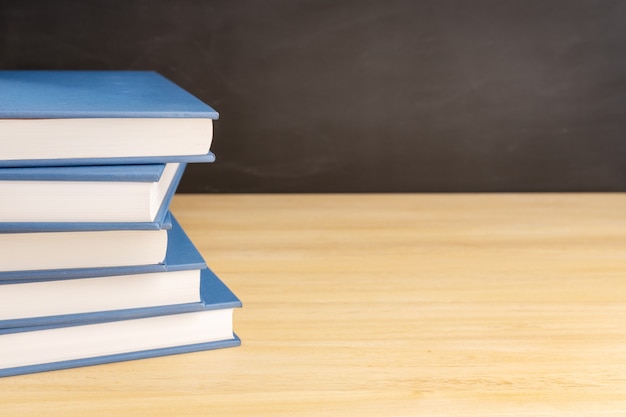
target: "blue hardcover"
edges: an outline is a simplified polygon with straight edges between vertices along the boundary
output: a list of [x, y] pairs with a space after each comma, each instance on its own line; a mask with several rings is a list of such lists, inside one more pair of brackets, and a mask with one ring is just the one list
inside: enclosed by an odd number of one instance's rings
[[28, 119], [37, 118], [203, 118], [218, 119], [218, 113], [212, 108], [161, 75], [150, 71], [66, 71], [44, 70], [0, 70], [0, 118], [24, 118]]
[[[5, 320], [0, 320], [0, 335], [3, 329], [18, 328], [42, 328], [52, 326], [64, 326], [131, 319], [162, 315], [199, 311], [210, 309], [240, 307], [240, 302], [230, 289], [206, 266], [201, 272], [201, 277], [199, 290], [201, 302], [128, 309], [107, 311], [97, 311], [86, 313], [61, 315], [41, 317], [34, 317]], [[121, 287], [119, 291], [125, 291]]]
[[0, 370], [0, 377], [4, 377], [66, 369], [120, 362], [164, 356], [210, 350], [241, 346], [241, 341], [235, 333], [233, 339], [220, 341], [156, 349], [118, 354], [98, 357], [35, 365], [25, 366]]
[[44, 167], [39, 166], [27, 167], [17, 167], [5, 168], [0, 167], [0, 181], [68, 181], [111, 182], [158, 182], [163, 174], [165, 163], [159, 164], [134, 164], [116, 165], [52, 166]]
[[[23, 233], [81, 231], [120, 230], [158, 230], [171, 228], [168, 214], [169, 206], [183, 175], [186, 165], [185, 163], [181, 163], [175, 175], [156, 215], [154, 221], [150, 222], [23, 222], [0, 222], [0, 233]], [[55, 176], [59, 177], [66, 176], [68, 172], [81, 173], [93, 179], [97, 177], [104, 181], [110, 180], [115, 176], [120, 182], [125, 175], [148, 177], [148, 170], [153, 172], [149, 175], [154, 175], [160, 169], [155, 165], [150, 165], [151, 168], [134, 174], [121, 174], [124, 168], [119, 166], [115, 169], [110, 166], [95, 166], [97, 173], [85, 173], [92, 167], [64, 167], [58, 174], [47, 173], [48, 178]], [[5, 174], [13, 178], [38, 175], [41, 180], [43, 170], [56, 170], [57, 168], [48, 167], [46, 168], [0, 168], [0, 180], [3, 171], [21, 170], [22, 174]], [[131, 179], [124, 179], [125, 182]], [[105, 176], [110, 179], [105, 180]], [[115, 170], [117, 174], [113, 175]]]
[[[174, 83], [155, 72], [150, 71], [22, 70], [0, 70], [0, 119], [117, 118], [206, 118], [216, 120], [219, 116], [218, 112]], [[204, 155], [182, 155], [66, 158], [5, 160], [0, 157], [0, 167], [54, 166], [75, 165], [105, 165], [112, 164], [182, 162], [191, 163], [214, 162], [216, 156], [210, 152]]]
[[220, 341], [156, 349], [97, 357], [51, 363], [26, 366], [4, 369], [0, 370], [0, 377], [4, 377], [66, 369], [120, 362], [164, 356], [165, 356], [225, 348], [241, 346], [241, 341], [235, 333], [233, 339]]
[[[0, 370], [0, 377], [71, 368], [101, 364], [183, 353], [205, 350], [237, 346], [241, 344], [240, 339], [234, 334], [232, 339], [214, 342], [202, 343], [118, 354], [58, 362], [23, 366]], [[211, 273], [204, 273], [203, 278], [203, 303], [200, 310], [209, 310], [237, 308], [242, 306], [241, 302], [224, 283]], [[77, 321], [70, 324], [51, 324], [40, 326], [12, 328], [0, 330], [0, 344], [3, 335], [17, 333], [51, 329], [60, 327], [85, 325], [113, 321], [150, 317], [159, 313], [154, 314], [144, 311], [143, 315], [128, 316], [126, 312], [108, 320], [102, 316], [87, 318], [83, 321]], [[161, 314], [170, 314], [166, 312]]]
[[47, 159], [0, 160], [0, 167], [22, 167], [45, 166], [97, 165], [118, 164], [154, 164], [172, 162], [199, 163], [213, 163], [216, 159], [214, 154], [210, 152], [205, 155], [182, 155], [176, 156], [170, 155], [158, 156], [128, 157], [102, 158], [69, 158]]
[[30, 282], [46, 280], [86, 278], [102, 276], [125, 275], [195, 269], [200, 269], [206, 266], [202, 257], [175, 218], [169, 213], [164, 224], [168, 230], [168, 237], [166, 257], [163, 263], [159, 264], [100, 268], [88, 268], [43, 270], [9, 271], [0, 271], [0, 283], [7, 283]]

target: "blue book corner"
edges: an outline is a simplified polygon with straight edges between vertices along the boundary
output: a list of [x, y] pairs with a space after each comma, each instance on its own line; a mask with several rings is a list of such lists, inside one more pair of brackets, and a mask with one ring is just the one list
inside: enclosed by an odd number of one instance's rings
[[72, 166], [76, 165], [81, 166], [137, 164], [158, 164], [170, 162], [193, 163], [210, 163], [215, 162], [216, 158], [212, 151], [204, 155], [175, 155], [153, 156], [101, 158], [76, 158], [36, 159], [6, 160], [0, 159], [0, 167], [45, 167]]
[[120, 310], [94, 312], [41, 317], [34, 317], [4, 320], [0, 320], [0, 336], [3, 331], [12, 332], [12, 329], [20, 328], [24, 331], [35, 329], [41, 329], [53, 327], [85, 324], [132, 319], [171, 314], [175, 314], [207, 310], [233, 308], [238, 308], [243, 305], [238, 298], [208, 267], [204, 267], [201, 271], [200, 286], [198, 290], [200, 294], [201, 302], [137, 308]]
[[[19, 180], [80, 181], [138, 181], [146, 182], [158, 181], [164, 169], [165, 164], [152, 164], [150, 165], [75, 166], [63, 167], [0, 168], [0, 180], [15, 181]], [[167, 229], [171, 227], [169, 212], [169, 207], [184, 173], [186, 163], [181, 163], [177, 170], [158, 211], [153, 222], [0, 222], [0, 233], [27, 233], [110, 230], [156, 230]]]
[[26, 70], [0, 70], [0, 118], [157, 118], [218, 118], [218, 114], [214, 109], [164, 77], [153, 71], [84, 71]]
[[[85, 70], [0, 70], [0, 119], [12, 120], [85, 119], [196, 119], [215, 120], [220, 117], [217, 111], [168, 79], [152, 71]], [[127, 155], [106, 151], [105, 138], [100, 138], [96, 133], [97, 142], [91, 142], [90, 152], [82, 148], [74, 154], [54, 153], [55, 146], [43, 147], [36, 153], [22, 149], [14, 156], [0, 155], [0, 167], [58, 166], [77, 165], [144, 164], [171, 162], [199, 163], [215, 161], [215, 155], [206, 149], [200, 151], [189, 151], [190, 142], [179, 148], [175, 147], [160, 151], [156, 150], [145, 151], [136, 148]], [[51, 141], [63, 142], [63, 132], [54, 131]]]
[[[86, 316], [72, 322], [56, 323], [27, 327], [8, 328], [0, 330], [0, 344], [3, 336], [22, 332], [43, 331], [61, 327], [86, 325], [114, 321], [142, 318], [165, 314], [183, 314], [190, 311], [215, 310], [241, 307], [241, 302], [224, 283], [206, 268], [203, 272], [202, 279], [203, 303], [199, 303], [194, 310], [187, 310], [169, 311], [165, 309], [157, 310], [160, 308], [144, 309], [131, 313], [127, 311], [118, 312], [116, 317], [99, 315]], [[51, 363], [36, 364], [4, 369], [0, 369], [0, 377], [71, 368], [146, 358], [237, 346], [241, 344], [240, 340], [234, 333], [231, 339], [209, 342], [132, 352], [127, 352], [110, 355], [77, 359]]]
[[186, 234], [176, 219], [168, 212], [164, 225], [168, 232], [167, 252], [164, 262], [160, 264], [99, 268], [82, 268], [57, 270], [0, 271], [0, 283], [8, 283], [31, 282], [46, 280], [87, 278], [101, 276], [124, 275], [196, 269], [206, 268], [206, 263], [193, 243]]
[[166, 348], [146, 350], [137, 352], [120, 353], [114, 355], [100, 356], [93, 358], [86, 358], [59, 362], [22, 366], [14, 368], [4, 369], [0, 369], [0, 378], [12, 376], [30, 374], [42, 372], [57, 371], [63, 369], [68, 369], [119, 362], [124, 362], [141, 359], [155, 358], [161, 356], [177, 355], [208, 350], [222, 349], [241, 346], [241, 341], [237, 335], [233, 334], [233, 339], [214, 341], [216, 342], [197, 343], [192, 345], [176, 346]]
[[0, 377], [5, 377], [44, 372], [105, 364], [173, 355], [203, 351], [236, 347], [241, 345], [241, 341], [235, 333], [232, 339], [188, 345], [178, 346], [141, 351], [124, 353], [90, 358], [85, 358], [74, 360], [25, 366], [6, 369], [0, 369]]
[[138, 164], [104, 165], [64, 166], [53, 166], [47, 167], [43, 166], [25, 167], [0, 167], [0, 181], [66, 181], [111, 182], [159, 182], [165, 168], [165, 163], [157, 164]]

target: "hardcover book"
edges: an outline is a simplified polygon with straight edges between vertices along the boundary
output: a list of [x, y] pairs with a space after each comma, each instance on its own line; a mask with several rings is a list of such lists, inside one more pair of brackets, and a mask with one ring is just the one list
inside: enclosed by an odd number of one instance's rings
[[[102, 229], [112, 229], [115, 223], [133, 222], [140, 223], [154, 223], [154, 228], [160, 228], [164, 220], [170, 203], [185, 169], [185, 164], [175, 163], [162, 164], [52, 167], [0, 168], [0, 192], [3, 202], [0, 206], [0, 232], [15, 231], [37, 230], [54, 228], [58, 231], [77, 228], [77, 223], [110, 223], [101, 225]], [[53, 225], [45, 223], [57, 223]]]
[[232, 318], [234, 309], [241, 306], [241, 301], [213, 274], [203, 276], [204, 286], [202, 306], [199, 311], [163, 315], [157, 314], [131, 318], [120, 316], [116, 319], [93, 317], [88, 321], [77, 322], [73, 324], [20, 327], [0, 330], [0, 376], [6, 376], [114, 362], [240, 345], [240, 341], [233, 332]]
[[218, 113], [209, 106], [157, 73], [148, 71], [20, 71], [0, 70], [0, 137], [4, 138], [0, 143], [1, 166], [83, 165], [164, 162], [210, 162], [214, 158], [210, 151], [213, 132], [213, 120], [218, 118]]
[[0, 284], [34, 282], [53, 280], [86, 278], [163, 272], [205, 268], [206, 264], [197, 249], [188, 237], [176, 219], [169, 212], [164, 227], [167, 232], [167, 242], [166, 255], [164, 261], [158, 264], [105, 267], [82, 268], [72, 269], [34, 270], [0, 272]]
[[[127, 229], [103, 230], [99, 228], [99, 224], [94, 228], [87, 224], [77, 231], [52, 232], [0, 233], [0, 282], [19, 282], [69, 278], [83, 278], [99, 276], [126, 275], [141, 273], [164, 272], [173, 270], [182, 263], [193, 263], [200, 265], [197, 261], [197, 251], [175, 218], [168, 212], [162, 228], [157, 230], [137, 228], [137, 224], [128, 223], [119, 225]], [[167, 258], [173, 257], [178, 260], [173, 264], [169, 263]]]
[[201, 255], [177, 224], [171, 231], [175, 234], [170, 241], [164, 265], [166, 271], [129, 274], [106, 274], [112, 270], [102, 269], [100, 276], [90, 277], [68, 277], [62, 275], [55, 279], [28, 279], [0, 281], [0, 328], [64, 323], [96, 318], [114, 318], [123, 315], [129, 318], [151, 314], [195, 311], [200, 309], [201, 294], [206, 293], [215, 277], [207, 267]]

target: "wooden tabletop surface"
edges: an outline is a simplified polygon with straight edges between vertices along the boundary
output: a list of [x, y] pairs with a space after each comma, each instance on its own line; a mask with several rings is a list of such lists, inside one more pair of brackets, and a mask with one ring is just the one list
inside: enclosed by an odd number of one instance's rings
[[514, 194], [390, 195], [177, 195], [171, 208], [214, 270], [244, 302], [244, 308], [235, 312], [235, 328], [243, 342], [242, 347], [0, 379], [0, 415], [5, 416], [416, 416], [479, 416], [626, 415], [626, 194]]

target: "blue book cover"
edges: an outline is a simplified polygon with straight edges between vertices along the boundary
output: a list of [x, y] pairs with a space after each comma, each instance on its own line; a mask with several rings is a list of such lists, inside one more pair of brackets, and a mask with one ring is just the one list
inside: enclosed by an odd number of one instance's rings
[[[129, 165], [50, 167], [14, 168], [0, 168], [0, 181], [26, 181], [30, 180], [45, 181], [59, 181], [154, 182], [160, 178], [165, 168], [165, 164], [153, 164], [149, 165]], [[166, 229], [171, 226], [168, 213], [169, 206], [184, 173], [187, 164], [181, 163], [175, 173], [153, 221], [149, 222], [13, 222], [0, 222], [0, 233], [27, 233], [77, 231], [115, 230], [157, 230]], [[5, 205], [11, 202], [5, 200]]]
[[151, 71], [70, 70], [1, 70], [0, 75], [0, 119], [47, 119], [70, 118], [203, 118], [216, 119], [220, 116], [214, 109], [164, 77]]
[[[0, 181], [77, 181], [100, 182], [156, 182], [160, 180], [165, 168], [165, 163], [159, 163], [157, 164], [133, 164], [111, 165], [62, 166], [44, 167], [39, 166], [29, 167], [0, 167]], [[183, 163], [180, 167], [184, 168]]]
[[214, 109], [158, 73], [150, 71], [70, 71], [48, 70], [0, 70], [0, 136], [13, 139], [0, 146], [0, 166], [25, 166], [98, 165], [132, 163], [191, 162], [212, 162], [215, 157], [209, 150], [213, 133], [212, 124], [219, 116]]
[[175, 218], [169, 212], [163, 225], [168, 229], [168, 236], [166, 256], [163, 263], [148, 265], [141, 265], [99, 268], [55, 269], [45, 270], [5, 271], [0, 271], [0, 283], [34, 282], [44, 280], [85, 278], [102, 276], [125, 275], [144, 273], [164, 272], [178, 270], [199, 269], [205, 266], [204, 260]]
[[236, 347], [241, 345], [241, 339], [234, 333], [232, 338], [222, 340], [161, 348], [108, 355], [55, 362], [0, 369], [0, 377], [5, 377], [60, 370], [113, 363], [144, 359], [203, 351]]
[[198, 289], [201, 301], [188, 303], [177, 304], [106, 311], [96, 311], [77, 314], [69, 314], [40, 317], [33, 317], [4, 320], [0, 320], [0, 330], [21, 327], [39, 327], [83, 324], [117, 320], [140, 318], [161, 315], [200, 311], [205, 310], [207, 305], [217, 308], [228, 307], [233, 302], [239, 302], [230, 291], [209, 268], [206, 267], [200, 271], [200, 285]]
[[0, 159], [0, 167], [45, 167], [68, 166], [104, 165], [137, 164], [155, 164], [172, 162], [191, 163], [210, 163], [215, 162], [216, 156], [211, 151], [206, 154], [200, 155], [170, 155], [148, 156], [121, 156], [106, 158], [97, 158], [79, 157], [65, 158], [43, 159], [28, 159], [6, 160]]
[[[160, 315], [133, 316], [122, 315], [107, 321], [100, 317], [94, 317], [88, 321], [81, 321], [70, 324], [12, 328], [0, 330], [0, 347], [2, 368], [0, 372], [1, 377], [139, 359], [205, 350], [237, 346], [242, 343], [232, 330], [232, 309], [241, 307], [241, 302], [229, 288], [213, 274], [203, 275], [203, 300], [202, 307], [199, 311]], [[170, 340], [164, 341], [160, 339], [178, 331], [179, 327], [189, 327], [192, 334], [181, 336], [175, 336]], [[141, 346], [151, 346], [151, 348], [132, 349], [133, 341], [128, 339], [139, 339]], [[144, 327], [152, 328], [153, 332], [143, 337]], [[193, 332], [194, 327], [201, 334], [196, 336]], [[102, 344], [99, 339], [108, 342]], [[101, 344], [107, 345], [103, 350]]]

